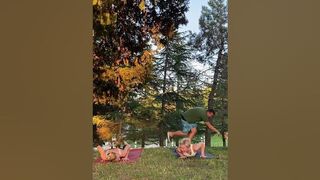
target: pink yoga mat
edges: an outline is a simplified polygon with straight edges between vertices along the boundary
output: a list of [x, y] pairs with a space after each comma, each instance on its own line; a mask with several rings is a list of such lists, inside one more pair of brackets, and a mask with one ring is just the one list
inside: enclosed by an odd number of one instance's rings
[[[142, 151], [143, 153], [143, 149], [141, 148], [137, 149], [131, 149], [129, 152], [128, 159], [130, 160], [126, 161], [120, 161], [116, 163], [129, 163], [136, 162], [141, 156]], [[103, 162], [99, 156], [95, 161], [95, 163], [109, 163], [111, 162], [104, 161]]]

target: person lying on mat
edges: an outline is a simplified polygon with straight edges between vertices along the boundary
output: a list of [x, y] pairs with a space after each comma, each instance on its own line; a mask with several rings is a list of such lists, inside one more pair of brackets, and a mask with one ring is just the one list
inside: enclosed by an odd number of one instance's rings
[[200, 155], [201, 158], [206, 158], [205, 153], [205, 143], [201, 142], [196, 144], [191, 144], [191, 140], [188, 138], [183, 138], [180, 142], [178, 147], [177, 147], [176, 151], [180, 158], [184, 159], [190, 157], [195, 157], [198, 151], [199, 153], [199, 150], [201, 154]]
[[98, 151], [102, 160], [105, 161], [118, 161], [122, 160], [125, 161], [129, 160], [128, 157], [129, 153], [131, 148], [129, 144], [125, 144], [125, 145], [124, 149], [120, 149], [119, 147], [111, 149], [110, 149], [106, 151], [99, 145], [97, 148]]
[[175, 136], [187, 136], [192, 140], [195, 135], [196, 135], [197, 131], [197, 124], [195, 123], [203, 121], [208, 128], [213, 132], [216, 132], [220, 136], [220, 132], [208, 121], [213, 118], [216, 112], [212, 109], [206, 110], [205, 109], [201, 107], [197, 107], [188, 110], [182, 113], [181, 112], [181, 117], [182, 129], [179, 131], [171, 132], [167, 132], [167, 136], [168, 140], [169, 140]]

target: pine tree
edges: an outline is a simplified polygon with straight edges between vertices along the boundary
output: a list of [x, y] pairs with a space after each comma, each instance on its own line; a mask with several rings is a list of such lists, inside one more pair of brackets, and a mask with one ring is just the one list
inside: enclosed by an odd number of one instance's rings
[[154, 66], [154, 84], [159, 93], [158, 101], [159, 100], [161, 104], [160, 112], [162, 119], [159, 124], [159, 130], [160, 128], [159, 137], [160, 145], [163, 146], [164, 136], [164, 132], [169, 129], [167, 127], [179, 128], [179, 121], [181, 117], [179, 115], [180, 111], [182, 111], [195, 105], [195, 102], [198, 102], [198, 98], [197, 94], [199, 94], [201, 86], [199, 86], [198, 82], [198, 78], [197, 71], [190, 65], [192, 60], [191, 56], [193, 49], [187, 43], [187, 36], [183, 33], [175, 32], [172, 39], [168, 42], [161, 52], [156, 58], [156, 63]]
[[[227, 26], [228, 22], [227, 15], [227, 6], [225, 0], [209, 0], [208, 7], [204, 6], [202, 9], [201, 16], [199, 20], [200, 29], [200, 33], [193, 39], [196, 46], [200, 51], [205, 52], [200, 56], [199, 60], [205, 63], [212, 65], [214, 72], [213, 82], [211, 86], [211, 91], [209, 95], [208, 102], [208, 109], [215, 108], [215, 100], [218, 95], [217, 92], [219, 82], [222, 81], [222, 73], [226, 67], [227, 57], [227, 45], [228, 39]], [[208, 128], [206, 131], [206, 144], [210, 146], [211, 144], [211, 136]], [[227, 113], [226, 109], [222, 111]], [[224, 92], [227, 92], [226, 88]], [[224, 107], [227, 108], [226, 104]]]

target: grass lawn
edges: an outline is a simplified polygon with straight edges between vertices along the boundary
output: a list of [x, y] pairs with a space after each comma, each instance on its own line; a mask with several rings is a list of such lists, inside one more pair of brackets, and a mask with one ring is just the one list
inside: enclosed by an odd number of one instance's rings
[[[213, 146], [214, 147], [223, 147], [223, 144], [221, 136], [219, 136], [215, 135], [211, 137], [211, 143]], [[228, 147], [228, 140], [226, 144], [227, 144]]]
[[[156, 148], [144, 149], [141, 159], [137, 162], [132, 164], [118, 164], [114, 163], [104, 164], [93, 164], [93, 179], [96, 180], [108, 180], [106, 179], [125, 180], [139, 179], [150, 180], [156, 179], [183, 180], [190, 180], [188, 179], [202, 180], [206, 179], [211, 180], [223, 180], [227, 179], [228, 169], [228, 159], [227, 148], [217, 147], [219, 148], [207, 148], [207, 152], [214, 154], [220, 158], [218, 159], [186, 159], [188, 160], [177, 159], [173, 156], [171, 150], [167, 148]], [[98, 155], [95, 151], [94, 158]]]

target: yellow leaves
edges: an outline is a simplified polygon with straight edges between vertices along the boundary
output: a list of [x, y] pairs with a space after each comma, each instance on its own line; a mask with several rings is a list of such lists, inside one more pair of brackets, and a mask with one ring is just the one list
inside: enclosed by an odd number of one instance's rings
[[101, 6], [102, 4], [102, 0], [98, 0], [98, 6]]
[[100, 6], [102, 5], [102, 0], [93, 0], [93, 6], [97, 5]]
[[139, 5], [140, 10], [143, 11], [145, 10], [145, 2], [146, 1], [142, 0], [141, 1]]
[[110, 13], [104, 13], [103, 15], [98, 18], [100, 18], [99, 21], [100, 19], [100, 24], [103, 25], [110, 25], [111, 23], [110, 17]]
[[116, 68], [106, 68], [104, 73], [102, 73], [102, 77], [101, 77], [102, 79], [111, 80], [115, 81], [117, 78], [117, 73], [115, 69]]
[[133, 69], [126, 67], [122, 68], [119, 68], [119, 74], [122, 78], [124, 81], [129, 81], [131, 78], [135, 76], [134, 73], [135, 73]]
[[110, 17], [110, 13], [104, 13], [105, 24], [108, 25], [112, 24], [111, 23]]
[[97, 125], [98, 126], [105, 121], [105, 118], [104, 117], [100, 115], [97, 115], [92, 117], [92, 121], [93, 125]]
[[104, 120], [103, 117], [99, 116], [93, 116], [92, 122], [94, 125], [98, 125], [100, 122]]
[[117, 22], [117, 13], [112, 14], [108, 12], [106, 12], [99, 16], [99, 20], [101, 25], [111, 25]]
[[121, 86], [123, 91], [125, 87], [130, 86], [134, 86], [138, 84], [143, 82], [144, 78], [148, 71], [148, 67], [152, 64], [152, 55], [151, 51], [145, 50], [140, 58], [141, 59], [135, 58], [134, 63], [134, 65], [130, 65], [128, 59], [126, 59], [122, 60], [122, 61], [125, 66], [122, 66], [116, 65], [113, 67], [104, 67], [105, 72], [101, 74], [101, 78], [105, 80], [110, 80], [115, 82], [120, 89]]
[[99, 19], [101, 25], [105, 25], [105, 21], [103, 16], [100, 16]]
[[93, 6], [97, 6], [100, 12], [97, 18], [97, 19], [100, 24], [104, 26], [108, 25], [112, 25], [112, 24], [117, 22], [117, 13], [115, 12], [109, 12], [105, 10], [109, 8], [110, 6], [111, 8], [113, 4], [113, 0], [92, 0]]

